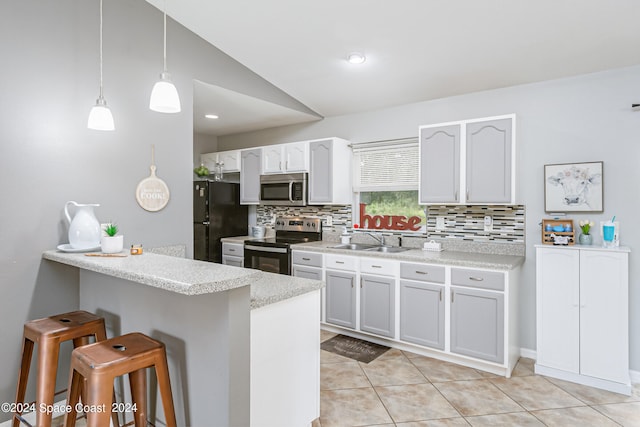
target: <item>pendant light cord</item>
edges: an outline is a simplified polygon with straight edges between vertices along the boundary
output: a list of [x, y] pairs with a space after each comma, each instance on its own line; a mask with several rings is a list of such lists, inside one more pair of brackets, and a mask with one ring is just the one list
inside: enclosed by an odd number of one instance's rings
[[100, 0], [100, 85], [99, 98], [103, 100], [103, 0]]
[[163, 49], [163, 67], [164, 65], [163, 71], [167, 73], [167, 57], [166, 52], [167, 28], [166, 30], [167, 25], [166, 4], [166, 0], [164, 0], [164, 5], [163, 9], [164, 13], [164, 28]]

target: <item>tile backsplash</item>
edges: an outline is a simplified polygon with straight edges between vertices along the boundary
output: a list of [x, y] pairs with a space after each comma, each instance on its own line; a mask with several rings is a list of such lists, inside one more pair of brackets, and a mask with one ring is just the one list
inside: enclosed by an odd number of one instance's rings
[[[524, 244], [525, 234], [525, 205], [428, 205], [427, 210], [427, 235], [415, 234], [415, 238], [442, 239], [482, 243], [509, 243]], [[351, 229], [352, 223], [352, 207], [348, 205], [332, 206], [312, 206], [296, 207], [259, 205], [257, 209], [257, 225], [273, 226], [274, 216], [311, 216], [323, 218], [323, 230], [328, 235], [339, 234], [345, 226]], [[484, 216], [491, 216], [493, 220], [493, 231], [484, 231]], [[444, 217], [444, 229], [436, 230], [436, 217]], [[329, 228], [324, 220], [327, 216], [331, 216], [334, 224]]]
[[[352, 222], [352, 208], [350, 205], [304, 206], [299, 207], [260, 205], [256, 207], [257, 221], [257, 225], [272, 226], [274, 221], [274, 216], [297, 216], [318, 217], [323, 218], [323, 230], [326, 232], [342, 232], [343, 227], [351, 228]], [[325, 219], [328, 215], [332, 217], [333, 225], [328, 227]]]
[[[524, 243], [525, 233], [525, 205], [428, 205], [427, 210], [427, 230], [429, 238], [452, 238], [480, 242], [488, 242], [497, 243], [501, 242], [518, 243]], [[491, 216], [493, 220], [493, 231], [484, 231], [484, 216]], [[444, 229], [440, 230], [435, 229], [437, 217], [444, 217]]]

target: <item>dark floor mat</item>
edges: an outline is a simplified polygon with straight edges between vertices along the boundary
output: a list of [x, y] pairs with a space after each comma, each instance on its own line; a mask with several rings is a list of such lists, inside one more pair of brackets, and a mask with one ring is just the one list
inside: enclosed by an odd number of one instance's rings
[[323, 351], [324, 350], [365, 363], [368, 363], [374, 360], [388, 350], [389, 350], [389, 347], [342, 335], [338, 335], [320, 344]]

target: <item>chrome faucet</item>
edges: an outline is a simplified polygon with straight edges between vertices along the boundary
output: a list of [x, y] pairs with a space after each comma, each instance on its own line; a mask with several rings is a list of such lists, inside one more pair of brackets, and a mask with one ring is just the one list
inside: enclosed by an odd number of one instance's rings
[[379, 242], [381, 246], [385, 246], [385, 238], [384, 234], [381, 233], [377, 235], [370, 232], [367, 232], [365, 233], [372, 237], [378, 242]]

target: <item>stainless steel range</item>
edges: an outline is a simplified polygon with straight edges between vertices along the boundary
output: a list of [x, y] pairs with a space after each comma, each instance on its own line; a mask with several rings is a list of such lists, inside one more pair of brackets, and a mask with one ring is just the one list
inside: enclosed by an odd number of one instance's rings
[[278, 217], [275, 223], [275, 237], [249, 240], [244, 243], [244, 267], [258, 269], [263, 271], [291, 275], [291, 244], [322, 240], [322, 221], [318, 218], [292, 217]]

